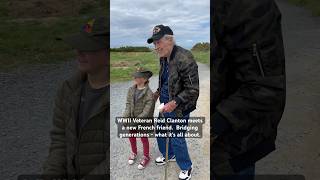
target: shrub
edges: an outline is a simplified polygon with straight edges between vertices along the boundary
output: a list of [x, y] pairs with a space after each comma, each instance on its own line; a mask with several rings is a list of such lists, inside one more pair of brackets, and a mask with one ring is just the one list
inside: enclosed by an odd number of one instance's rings
[[192, 47], [191, 51], [209, 51], [210, 49], [210, 43], [206, 42], [201, 42], [196, 44]]

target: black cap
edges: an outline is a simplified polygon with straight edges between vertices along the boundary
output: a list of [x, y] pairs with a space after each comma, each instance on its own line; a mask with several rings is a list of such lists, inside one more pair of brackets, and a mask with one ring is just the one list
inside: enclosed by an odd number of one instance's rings
[[156, 25], [158, 26], [155, 26], [153, 30], [153, 34], [152, 37], [150, 37], [147, 41], [148, 44], [152, 43], [153, 41], [161, 39], [164, 35], [168, 34], [169, 35], [173, 35], [173, 32], [169, 26], [160, 25]]
[[[75, 34], [69, 35], [66, 37], [62, 38], [62, 41], [63, 40], [74, 48], [83, 51], [96, 51], [100, 50], [105, 49], [108, 47], [109, 41], [108, 42], [109, 30], [108, 19], [105, 17], [96, 17], [98, 18], [93, 18], [91, 19], [82, 27], [80, 32]], [[58, 40], [61, 40], [61, 38], [58, 38]]]
[[142, 67], [137, 67], [136, 72], [135, 72], [131, 75], [135, 78], [142, 78], [140, 77], [147, 79], [149, 79], [153, 74], [152, 72]]

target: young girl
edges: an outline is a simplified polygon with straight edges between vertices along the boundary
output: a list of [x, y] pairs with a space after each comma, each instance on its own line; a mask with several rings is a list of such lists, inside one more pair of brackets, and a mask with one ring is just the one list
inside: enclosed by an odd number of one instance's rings
[[[142, 118], [149, 118], [153, 117], [155, 102], [153, 98], [153, 93], [148, 85], [149, 81], [148, 79], [152, 76], [152, 72], [142, 68], [138, 68], [136, 72], [133, 74], [134, 82], [134, 86], [130, 87], [128, 91], [125, 111], [123, 117]], [[150, 160], [149, 151], [149, 143], [148, 138], [142, 137], [141, 139], [143, 147], [143, 152], [144, 156], [138, 166], [138, 169], [144, 169]], [[130, 137], [129, 139], [131, 146], [131, 153], [128, 162], [130, 165], [134, 164], [137, 157], [137, 146], [135, 137]], [[130, 133], [137, 133], [137, 131], [130, 131]]]

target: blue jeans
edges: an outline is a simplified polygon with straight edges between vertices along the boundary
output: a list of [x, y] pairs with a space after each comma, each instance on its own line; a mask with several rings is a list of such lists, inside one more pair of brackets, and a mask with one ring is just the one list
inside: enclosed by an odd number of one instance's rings
[[[192, 163], [188, 153], [188, 150], [186, 141], [184, 137], [170, 137], [169, 139], [169, 143], [168, 154], [169, 160], [174, 154], [176, 158], [176, 161], [181, 170], [187, 170], [191, 168]], [[158, 136], [157, 141], [159, 150], [163, 156], [164, 157], [166, 157], [166, 138], [159, 138]], [[170, 112], [172, 113], [166, 113], [162, 114], [167, 118], [169, 117], [173, 118], [176, 117], [174, 112]], [[189, 114], [188, 114], [183, 117], [183, 118], [188, 120], [189, 116]], [[166, 125], [163, 123], [158, 123], [158, 125]], [[165, 132], [161, 131], [159, 131], [163, 133]]]

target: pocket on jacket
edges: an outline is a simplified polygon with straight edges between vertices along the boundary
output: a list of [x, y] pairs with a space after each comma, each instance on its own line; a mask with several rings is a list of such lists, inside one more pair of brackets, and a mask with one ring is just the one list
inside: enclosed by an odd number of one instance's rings
[[271, 76], [278, 76], [283, 74], [284, 72], [284, 54], [282, 53], [283, 49], [280, 45], [279, 47], [276, 40], [270, 40], [258, 43], [260, 42], [252, 44], [253, 51], [253, 55], [255, 59], [257, 62], [257, 67], [262, 77]]
[[265, 77], [264, 67], [263, 66], [260, 55], [260, 50], [259, 52], [258, 46], [255, 42], [252, 46], [253, 53], [253, 57], [256, 62], [257, 66], [258, 69], [262, 77]]

